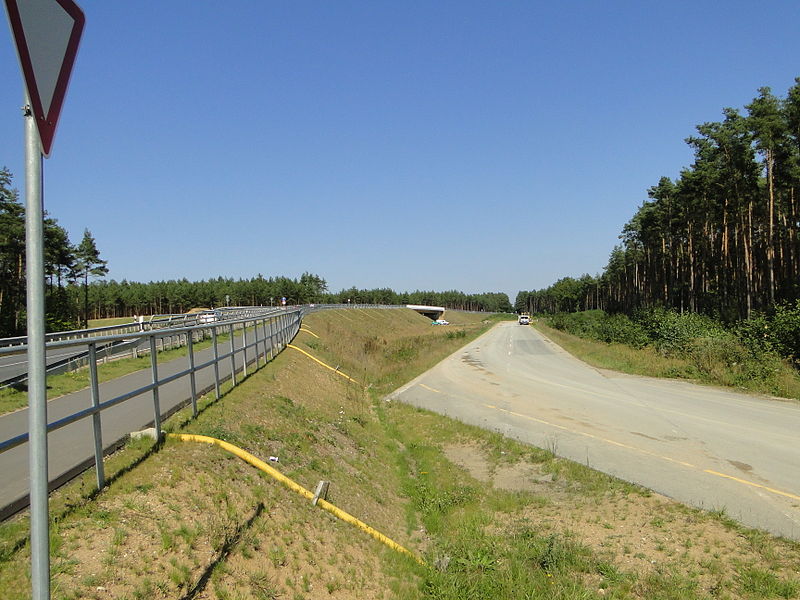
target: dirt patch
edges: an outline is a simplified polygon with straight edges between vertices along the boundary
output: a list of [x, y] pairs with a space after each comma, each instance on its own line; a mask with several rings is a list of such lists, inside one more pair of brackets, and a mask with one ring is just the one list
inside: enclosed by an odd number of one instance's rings
[[[478, 443], [459, 443], [445, 446], [442, 451], [450, 461], [466, 470], [472, 477], [502, 490], [532, 493], [544, 501], [509, 513], [497, 513], [490, 529], [495, 535], [510, 536], [525, 528], [531, 528], [542, 534], [564, 537], [589, 548], [598, 556], [627, 573], [634, 573], [641, 578], [677, 575], [712, 596], [724, 585], [737, 580], [742, 564], [765, 565], [779, 577], [796, 578], [800, 549], [793, 545], [788, 549], [765, 533], [742, 531], [728, 525], [724, 518], [687, 507], [664, 496], [641, 489], [635, 492], [608, 492], [595, 496], [544, 471], [543, 463], [533, 463], [523, 460], [510, 463], [494, 460], [489, 449]], [[589, 585], [602, 583], [598, 580], [583, 582]]]
[[535, 493], [539, 491], [542, 486], [553, 482], [553, 475], [542, 471], [541, 465], [522, 461], [513, 463], [493, 464], [490, 460], [485, 449], [481, 445], [474, 443], [446, 445], [443, 449], [444, 454], [450, 461], [464, 469], [474, 478], [485, 483], [491, 483], [494, 488], [509, 491], [525, 491]]

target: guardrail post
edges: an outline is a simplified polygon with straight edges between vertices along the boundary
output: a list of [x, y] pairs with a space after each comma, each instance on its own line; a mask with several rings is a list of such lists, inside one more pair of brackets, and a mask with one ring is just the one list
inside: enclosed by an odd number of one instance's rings
[[193, 340], [194, 334], [193, 332], [189, 332], [186, 339], [187, 341], [187, 349], [189, 365], [190, 390], [193, 415], [196, 418], [198, 414], [196, 388], [195, 365], [194, 357]]
[[159, 443], [162, 439], [161, 428], [161, 420], [159, 394], [158, 373], [157, 363], [156, 340], [154, 334], [150, 339], [151, 366], [153, 387], [152, 389], [152, 393], [154, 408], [154, 426], [156, 430], [156, 438]]
[[232, 385], [235, 386], [237, 385], [236, 378], [235, 345], [234, 330], [234, 324], [229, 325], [230, 340], [231, 354], [230, 352], [232, 373], [231, 375], [232, 381]]
[[94, 439], [94, 447], [97, 487], [100, 491], [104, 486], [104, 475], [103, 452], [102, 436], [101, 417], [99, 407], [100, 402], [99, 395], [99, 389], [97, 365], [96, 344], [93, 342], [89, 344], [89, 354], [88, 358], [89, 362], [90, 384], [92, 405], [96, 412], [92, 415]]
[[267, 323], [267, 319], [261, 319], [261, 328], [263, 349], [264, 361], [264, 365], [268, 364], [268, 358], [267, 351], [268, 353], [267, 344], [267, 331], [266, 327]]
[[275, 352], [274, 351], [274, 342], [275, 344], [274, 335], [274, 324], [275, 318], [270, 318], [268, 322], [269, 326], [269, 359], [270, 361], [274, 359]]
[[211, 330], [214, 361], [213, 365], [215, 378], [215, 398], [220, 399], [220, 387], [219, 364], [218, 338], [217, 333], [217, 328], [212, 326]]
[[247, 325], [246, 321], [243, 325], [243, 345], [242, 349], [243, 353], [243, 377], [246, 378], [247, 376], [247, 348], [248, 344], [247, 335]]

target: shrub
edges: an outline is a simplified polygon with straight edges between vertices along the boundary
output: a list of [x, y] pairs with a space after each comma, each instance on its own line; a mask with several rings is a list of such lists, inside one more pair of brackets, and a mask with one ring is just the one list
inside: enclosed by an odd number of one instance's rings
[[660, 308], [652, 308], [638, 311], [633, 320], [642, 326], [654, 346], [665, 355], [681, 355], [686, 353], [694, 340], [701, 337], [717, 337], [724, 334], [724, 330], [721, 324], [709, 317], [694, 313], [681, 313]]
[[717, 335], [699, 337], [691, 340], [684, 352], [685, 356], [690, 359], [698, 371], [707, 375], [721, 375], [715, 372], [721, 368], [734, 369], [746, 363], [752, 355], [732, 334], [725, 333]]
[[778, 306], [772, 319], [771, 328], [767, 325], [767, 331], [771, 330], [771, 338], [774, 349], [780, 354], [795, 361], [800, 357], [800, 300], [793, 306]]
[[597, 324], [593, 337], [598, 340], [610, 343], [613, 342], [625, 344], [638, 348], [646, 346], [650, 341], [647, 333], [641, 325], [632, 321], [625, 315], [618, 314], [616, 315], [607, 315]]

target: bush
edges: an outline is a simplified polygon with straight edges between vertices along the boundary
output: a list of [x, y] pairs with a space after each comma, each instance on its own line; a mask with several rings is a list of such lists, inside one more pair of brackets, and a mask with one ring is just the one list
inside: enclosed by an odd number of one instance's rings
[[755, 314], [748, 320], [739, 322], [736, 326], [734, 330], [737, 337], [743, 345], [747, 347], [753, 354], [759, 354], [774, 351], [774, 346], [770, 330], [770, 319], [762, 314]]
[[741, 366], [748, 362], [752, 355], [732, 334], [726, 333], [720, 335], [699, 337], [692, 340], [684, 352], [686, 358], [690, 359], [697, 370], [702, 374], [721, 376], [718, 372], [721, 368], [728, 370], [741, 370]]
[[593, 336], [595, 339], [609, 343], [615, 342], [629, 345], [636, 348], [641, 348], [647, 345], [650, 341], [646, 331], [639, 324], [632, 321], [625, 315], [617, 314], [619, 315], [606, 315], [597, 325]]
[[703, 337], [719, 337], [724, 335], [725, 331], [721, 324], [709, 317], [694, 313], [685, 313], [681, 314], [674, 311], [657, 308], [638, 311], [633, 318], [646, 332], [651, 342], [659, 351], [668, 356], [680, 356], [687, 352], [695, 339]]
[[580, 337], [584, 337], [595, 338], [595, 332], [599, 323], [606, 317], [605, 312], [598, 310], [594, 310], [575, 313], [558, 313], [547, 318], [548, 325], [556, 329], [567, 332]]
[[[800, 300], [793, 307], [787, 306], [778, 306], [772, 319], [771, 336], [773, 347], [780, 355], [796, 361], [800, 358]], [[770, 328], [768, 325], [767, 332]]]
[[800, 361], [800, 300], [793, 306], [776, 306], [774, 315], [756, 314], [749, 319], [738, 324], [736, 330], [739, 339], [754, 353], [773, 352], [796, 363]]

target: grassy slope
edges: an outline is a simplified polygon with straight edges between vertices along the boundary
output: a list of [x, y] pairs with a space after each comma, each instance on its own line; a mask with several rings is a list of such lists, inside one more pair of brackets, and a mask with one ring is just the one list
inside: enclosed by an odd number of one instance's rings
[[[318, 509], [235, 458], [209, 446], [169, 441], [160, 449], [140, 440], [108, 460], [109, 488], [93, 497], [90, 474], [52, 496], [54, 598], [549, 598], [787, 598], [800, 593], [798, 545], [739, 529], [722, 515], [702, 514], [552, 455], [424, 411], [381, 399], [391, 390], [426, 369], [486, 328], [475, 315], [448, 313], [451, 327], [433, 327], [412, 311], [329, 311], [311, 315], [305, 323], [319, 338], [301, 332], [293, 343], [368, 385], [366, 389], [348, 382], [290, 349], [217, 402], [206, 401], [200, 418], [189, 422], [184, 412], [169, 421], [169, 429], [221, 437], [263, 458], [277, 456], [280, 470], [311, 490], [319, 479], [332, 481], [328, 499], [443, 569], [424, 569]], [[0, 525], [0, 585], [9, 599], [29, 597], [25, 517]]]

